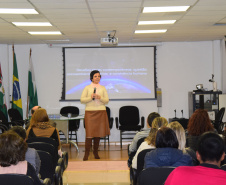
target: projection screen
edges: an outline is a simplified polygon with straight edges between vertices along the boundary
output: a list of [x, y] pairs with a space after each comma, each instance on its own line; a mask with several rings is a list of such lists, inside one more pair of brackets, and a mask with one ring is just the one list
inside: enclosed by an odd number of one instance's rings
[[80, 47], [76, 48], [66, 47], [63, 48], [64, 75], [62, 95], [61, 100], [79, 100], [82, 92], [85, 86], [91, 83], [89, 74], [93, 70], [99, 70], [101, 74], [101, 79], [100, 84], [106, 87], [110, 100], [129, 100], [152, 99], [156, 99], [156, 55], [156, 46], [151, 47], [113, 47], [99, 48], [101, 47], [94, 48]]

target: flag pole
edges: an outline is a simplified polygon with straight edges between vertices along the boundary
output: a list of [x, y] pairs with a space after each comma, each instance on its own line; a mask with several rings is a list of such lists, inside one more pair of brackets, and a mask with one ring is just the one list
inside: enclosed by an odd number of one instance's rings
[[[12, 45], [13, 55], [13, 68], [14, 68], [14, 45]], [[11, 105], [11, 109], [13, 106], [13, 86], [12, 88], [12, 96]], [[12, 79], [12, 81], [13, 81], [13, 80]], [[13, 69], [13, 70], [14, 70], [14, 69]]]
[[[27, 111], [26, 116], [28, 120], [29, 116], [28, 118], [29, 115], [29, 94], [28, 93], [29, 89], [28, 87], [27, 93]], [[31, 57], [31, 53], [32, 51], [30, 47], [29, 61], [29, 67], [30, 65], [30, 64], [31, 60], [30, 62]], [[29, 87], [29, 71], [28, 73], [28, 85]]]

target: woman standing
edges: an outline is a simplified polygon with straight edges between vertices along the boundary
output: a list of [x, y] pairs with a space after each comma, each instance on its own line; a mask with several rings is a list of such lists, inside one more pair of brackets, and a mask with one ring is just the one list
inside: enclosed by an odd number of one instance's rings
[[92, 138], [94, 138], [94, 148], [93, 152], [95, 159], [100, 159], [99, 155], [98, 154], [98, 150], [100, 139], [100, 137], [104, 137], [111, 134], [110, 133], [108, 119], [105, 104], [107, 104], [109, 101], [108, 95], [105, 87], [100, 85], [99, 83], [101, 78], [100, 72], [98, 70], [94, 70], [90, 72], [90, 76], [91, 84], [85, 87], [83, 91], [80, 99], [81, 103], [86, 104], [85, 113], [85, 123], [86, 133], [85, 150], [85, 154], [83, 159], [84, 161], [88, 160], [89, 153], [92, 143]]

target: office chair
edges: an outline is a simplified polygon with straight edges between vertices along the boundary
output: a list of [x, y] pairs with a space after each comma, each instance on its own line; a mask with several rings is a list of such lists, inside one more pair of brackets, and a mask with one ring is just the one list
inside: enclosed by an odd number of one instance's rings
[[63, 185], [63, 174], [61, 170], [61, 167], [59, 166], [58, 165], [55, 169], [55, 175], [54, 173], [55, 177], [55, 181], [54, 179], [55, 182], [55, 185]]
[[128, 158], [129, 156], [128, 162], [128, 166], [129, 168], [132, 164], [133, 157], [135, 156], [136, 152], [137, 151], [139, 147], [145, 139], [147, 137], [142, 137], [144, 138], [140, 138], [137, 142], [137, 146], [136, 151], [132, 152], [129, 152], [129, 148], [130, 144], [129, 144], [127, 149], [128, 151]]
[[119, 119], [117, 116], [115, 120], [116, 122], [116, 127], [119, 131], [120, 129], [120, 144], [122, 149], [122, 140], [125, 139], [133, 139], [133, 137], [128, 137], [130, 136], [124, 137], [122, 136], [125, 135], [133, 135], [133, 136], [144, 127], [144, 118], [142, 115], [141, 120], [141, 125], [139, 125], [140, 121], [139, 109], [135, 106], [124, 106], [119, 109]]
[[20, 113], [17, 109], [12, 108], [8, 110], [8, 113], [12, 126], [24, 126], [25, 122], [25, 119], [24, 121]]
[[131, 166], [130, 170], [130, 174], [132, 175], [131, 181], [133, 185], [136, 185], [137, 183], [137, 179], [139, 175], [143, 169], [144, 165], [144, 159], [146, 154], [151, 151], [155, 149], [146, 149], [144, 150], [143, 150], [138, 154], [137, 159], [137, 169], [133, 169]]
[[226, 164], [225, 164], [221, 166], [221, 169], [225, 171], [226, 171]]
[[0, 134], [1, 134], [8, 130], [9, 128], [10, 127], [2, 123], [0, 123]]
[[146, 169], [141, 172], [138, 178], [138, 184], [141, 185], [163, 185], [169, 175], [175, 168], [176, 167], [151, 167]]
[[[76, 120], [69, 120], [69, 133], [70, 139], [71, 141], [74, 134], [76, 142], [77, 146], [78, 145], [77, 132], [79, 128], [80, 124], [80, 119]], [[71, 113], [71, 117], [75, 117], [79, 115], [79, 108], [75, 106], [66, 106], [61, 108], [60, 113], [63, 116], [68, 117], [68, 114]], [[73, 135], [73, 131], [75, 132]]]
[[54, 166], [53, 162], [52, 157], [48, 152], [40, 150], [37, 150], [38, 153], [41, 161], [40, 174], [42, 179], [49, 178], [51, 181], [52, 185], [57, 185], [60, 183], [56, 182], [56, 175], [57, 177], [57, 181], [61, 181], [58, 179], [60, 179], [59, 175], [61, 174], [60, 166], [54, 167]]
[[218, 132], [220, 135], [224, 130], [224, 123], [222, 121], [225, 111], [225, 107], [222, 107], [216, 115], [215, 120], [214, 122], [213, 120], [213, 124], [215, 128]]
[[1, 110], [0, 112], [0, 134], [8, 130], [9, 129], [9, 125], [8, 120], [5, 115]]
[[2, 111], [0, 109], [0, 123], [8, 123], [8, 119]]
[[8, 184], [19, 185], [23, 184], [30, 185], [34, 185], [34, 183], [33, 179], [29, 176], [21, 174], [0, 174], [0, 179], [1, 185], [10, 185]]
[[[111, 116], [111, 112], [110, 108], [106, 106], [107, 115], [108, 115], [109, 129], [111, 130], [113, 126], [113, 122], [114, 120]], [[108, 142], [108, 148], [109, 146], [109, 135], [107, 136], [99, 139], [103, 139], [104, 141], [104, 148], [106, 148], [106, 139]]]
[[28, 143], [28, 147], [33, 148], [37, 150], [45, 151], [49, 153], [51, 155], [54, 167], [54, 169], [57, 165], [58, 157], [58, 153], [56, 153], [56, 151], [53, 145], [48, 143], [40, 142], [31, 142], [33, 143]]
[[[42, 137], [33, 137], [26, 140], [27, 143], [31, 143], [40, 142], [52, 144], [54, 146], [55, 154], [56, 155], [58, 155], [58, 148], [56, 140], [52, 139], [54, 138]], [[63, 171], [67, 168], [68, 164], [68, 152], [64, 151], [62, 151], [62, 160], [64, 161], [60, 162], [60, 159], [58, 159], [58, 163], [57, 165], [61, 166], [61, 167]], [[63, 163], [63, 164], [60, 163], [64, 162]]]

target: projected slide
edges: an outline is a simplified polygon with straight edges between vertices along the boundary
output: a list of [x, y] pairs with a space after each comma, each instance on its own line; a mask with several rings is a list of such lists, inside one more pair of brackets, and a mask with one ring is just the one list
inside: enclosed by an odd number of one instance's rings
[[119, 48], [65, 48], [65, 100], [79, 100], [82, 92], [85, 86], [90, 84], [91, 82], [89, 78], [90, 72], [95, 69], [99, 70], [102, 76], [101, 79], [100, 84], [105, 86], [107, 90], [110, 99], [150, 99], [155, 98], [155, 84], [154, 51], [155, 47], [123, 47]]

